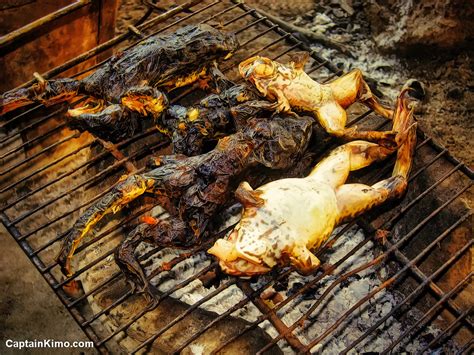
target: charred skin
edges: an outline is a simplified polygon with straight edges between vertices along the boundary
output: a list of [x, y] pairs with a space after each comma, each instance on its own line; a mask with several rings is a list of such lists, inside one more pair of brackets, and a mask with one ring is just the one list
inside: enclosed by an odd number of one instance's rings
[[[228, 55], [237, 49], [238, 44], [235, 36], [225, 34], [205, 24], [194, 26], [186, 26], [171, 34], [153, 36], [130, 49], [114, 56], [105, 64], [92, 74], [82, 80], [66, 79], [58, 79], [36, 84], [29, 88], [10, 91], [0, 97], [0, 114], [2, 115], [17, 108], [36, 102], [48, 105], [66, 101], [80, 95], [87, 95], [104, 100], [108, 103], [117, 104], [127, 97], [131, 88], [143, 86], [168, 89], [187, 85], [206, 75], [208, 66], [216, 59]], [[128, 108], [133, 109], [133, 104]]]
[[391, 177], [370, 186], [359, 184], [346, 184], [350, 172], [366, 167], [374, 162], [383, 160], [397, 150], [397, 148], [389, 148], [365, 141], [354, 141], [338, 147], [319, 163], [306, 178], [297, 178], [276, 180], [254, 190], [245, 182], [240, 185], [236, 192], [236, 196], [244, 206], [241, 220], [227, 238], [217, 240], [214, 245], [208, 252], [218, 258], [222, 270], [228, 274], [245, 277], [267, 273], [275, 266], [291, 264], [302, 274], [312, 273], [319, 267], [320, 261], [311, 251], [317, 250], [327, 239], [337, 225], [347, 222], [366, 211], [391, 199], [400, 197], [405, 192], [416, 140], [416, 127], [413, 123], [413, 110], [408, 107], [409, 100], [404, 89], [398, 98], [394, 121], [394, 129], [399, 132], [396, 138], [398, 144], [397, 160]]
[[239, 68], [240, 74], [257, 88], [261, 94], [276, 103], [277, 111], [282, 112], [291, 112], [292, 110], [312, 113], [319, 122], [329, 134], [348, 140], [361, 139], [387, 146], [395, 146], [394, 139], [397, 133], [393, 131], [384, 132], [359, 130], [355, 128], [346, 129], [347, 114], [345, 109], [356, 101], [360, 102], [387, 118], [392, 118], [393, 110], [382, 105], [372, 93], [364, 79], [360, 70], [356, 69], [347, 74], [340, 77], [327, 84], [319, 84], [307, 75], [304, 71], [304, 66], [309, 57], [308, 53], [300, 52], [293, 55], [292, 60], [287, 66], [264, 57], [252, 57], [240, 63]]
[[81, 82], [73, 79], [59, 79], [37, 83], [28, 88], [24, 88], [7, 92], [0, 96], [0, 116], [6, 113], [21, 107], [34, 103], [42, 104], [48, 106], [67, 101], [77, 97], [82, 88], [81, 86]]
[[[235, 129], [231, 113], [231, 107], [243, 103], [248, 100], [259, 98], [248, 86], [238, 86], [226, 78], [215, 66], [211, 66], [209, 71], [214, 89], [220, 93], [207, 96], [196, 107], [188, 109], [179, 105], [170, 106], [167, 97], [158, 89], [144, 86], [131, 88], [121, 100], [121, 104], [113, 104], [104, 109], [103, 100], [97, 100], [68, 111], [67, 118], [70, 126], [81, 131], [88, 131], [101, 138], [109, 141], [116, 142], [142, 131], [146, 118], [151, 118], [161, 133], [173, 139], [174, 152], [189, 155], [196, 155], [203, 152], [202, 147], [204, 140], [215, 140], [223, 133], [232, 133]], [[246, 120], [262, 110], [252, 109], [242, 119]]]
[[115, 143], [132, 136], [137, 132], [142, 131], [144, 118], [139, 113], [130, 110], [118, 104], [110, 105], [102, 111], [98, 112], [81, 110], [81, 114], [77, 116], [67, 115], [68, 124], [70, 128], [79, 130], [81, 132], [87, 131], [100, 138]]
[[118, 264], [131, 279], [132, 283], [148, 290], [148, 284], [142, 270], [134, 256], [134, 251], [139, 242], [144, 241], [163, 246], [188, 246], [197, 242], [205, 236], [209, 222], [224, 205], [228, 203], [240, 178], [249, 168], [261, 165], [275, 169], [284, 169], [292, 166], [305, 151], [312, 133], [312, 119], [284, 116], [271, 119], [254, 119], [249, 122], [246, 128], [230, 136], [220, 139], [217, 145], [212, 151], [198, 156], [188, 157], [181, 155], [164, 156], [151, 159], [148, 166], [153, 169], [141, 175], [133, 175], [122, 181], [96, 204], [88, 209], [77, 221], [65, 239], [58, 260], [65, 274], [71, 275], [70, 261], [79, 242], [95, 224], [108, 213], [113, 213], [144, 192], [155, 194], [162, 205], [171, 216], [171, 220], [158, 220], [154, 223], [142, 226], [132, 233], [119, 248], [116, 255]]
[[225, 34], [205, 24], [194, 26], [186, 26], [173, 33], [166, 35], [157, 35], [146, 40], [129, 50], [117, 55], [110, 61], [84, 80], [84, 85], [87, 92], [112, 102], [123, 96], [129, 88], [139, 86], [143, 82], [147, 82], [149, 86], [168, 89], [186, 85], [197, 80], [204, 75], [207, 68], [215, 59], [226, 56], [237, 49], [238, 44], [234, 36]]
[[139, 87], [135, 88], [131, 88], [127, 97], [121, 100], [128, 104], [112, 104], [104, 108], [104, 104], [103, 100], [92, 100], [76, 109], [70, 109], [66, 116], [69, 126], [82, 132], [87, 131], [98, 137], [115, 143], [130, 137], [144, 129], [145, 125], [144, 119], [150, 118], [164, 133], [168, 133], [161, 127], [160, 122], [161, 113], [169, 106], [168, 97], [156, 88], [144, 87]]
[[[236, 128], [245, 125], [250, 118], [258, 116], [262, 111], [272, 109], [272, 104], [267, 101], [262, 101], [253, 89], [247, 85], [235, 85], [217, 94], [212, 94], [204, 98], [196, 105], [188, 108], [178, 105], [174, 105], [168, 108], [162, 116], [159, 109], [156, 115], [152, 115], [152, 119], [159, 131], [172, 139], [173, 153], [191, 156], [197, 155], [204, 152], [204, 144], [209, 141], [215, 141], [224, 136], [235, 132]], [[118, 142], [143, 130], [146, 118], [150, 109], [138, 108], [134, 110], [119, 104], [110, 105], [105, 108], [98, 101], [92, 102], [75, 110], [69, 110], [67, 118], [71, 128], [75, 128], [81, 131], [88, 131], [101, 138], [114, 142]], [[156, 102], [160, 108], [169, 106], [165, 95], [160, 97], [158, 89], [154, 89], [155, 97], [161, 98]], [[149, 99], [146, 104], [153, 101]], [[140, 90], [144, 94], [149, 94]]]
[[247, 86], [243, 85], [235, 85], [217, 94], [212, 94], [204, 98], [196, 105], [188, 108], [178, 105], [174, 105], [169, 108], [166, 115], [162, 118], [164, 126], [170, 134], [172, 139], [174, 153], [183, 154], [188, 156], [192, 156], [200, 154], [204, 151], [204, 143], [211, 140], [216, 140], [235, 131], [237, 127], [243, 126], [252, 117], [258, 116], [262, 111], [271, 109], [271, 103], [261, 100], [254, 90]]
[[63, 273], [68, 276], [71, 276], [70, 269], [70, 261], [81, 240], [94, 225], [103, 218], [104, 215], [118, 212], [122, 207], [138, 197], [152, 187], [154, 181], [143, 177], [139, 175], [134, 175], [127, 178], [121, 179], [111, 192], [106, 195], [83, 214], [76, 222], [65, 238], [59, 254], [58, 253], [57, 260], [62, 269]]

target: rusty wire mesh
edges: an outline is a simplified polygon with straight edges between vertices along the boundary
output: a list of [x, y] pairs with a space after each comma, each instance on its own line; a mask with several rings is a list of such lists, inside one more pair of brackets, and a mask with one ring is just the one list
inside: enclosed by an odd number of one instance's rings
[[[248, 304], [252, 304], [261, 312], [258, 317], [212, 350], [215, 354], [267, 320], [278, 333], [260, 352], [271, 351], [273, 346], [289, 345], [296, 353], [313, 351], [329, 337], [336, 336], [340, 327], [363, 307], [373, 307], [378, 293], [388, 288], [397, 290], [401, 295], [397, 304], [384, 316], [372, 320], [357, 339], [347, 344], [344, 353], [358, 349], [392, 317], [403, 320], [408, 327], [383, 351], [399, 350], [424, 327], [435, 325], [444, 329], [437, 336], [427, 340], [424, 352], [456, 339], [459, 353], [469, 352], [472, 347], [472, 304], [459, 295], [470, 291], [472, 238], [469, 233], [463, 237], [460, 228], [471, 223], [471, 212], [462, 201], [471, 191], [473, 172], [451, 156], [447, 150], [419, 131], [416, 156], [407, 194], [403, 200], [387, 208], [372, 212], [341, 228], [317, 255], [324, 261], [325, 253], [344, 233], [356, 225], [364, 231], [366, 237], [336, 262], [310, 276], [290, 295], [272, 306], [260, 297], [265, 290], [285, 279], [293, 271], [291, 267], [280, 270], [264, 282], [256, 283], [231, 277], [226, 278], [172, 321], [162, 325], [152, 334], [141, 338], [127, 350], [133, 353], [149, 349], [156, 340], [194, 311], [229, 287], [236, 286], [242, 291], [241, 299], [192, 334], [186, 334], [186, 339], [169, 352], [180, 352], [221, 321], [236, 313]], [[61, 118], [66, 108], [60, 105], [53, 108], [33, 107], [18, 115], [9, 115], [0, 127], [6, 134], [0, 138], [2, 168], [0, 173], [1, 221], [44, 277], [76, 321], [101, 352], [106, 352], [118, 337], [132, 336], [128, 331], [151, 310], [137, 306], [134, 313], [113, 329], [98, 330], [99, 326], [115, 309], [140, 298], [127, 290], [101, 309], [91, 310], [85, 306], [91, 298], [124, 278], [117, 270], [76, 298], [67, 294], [63, 288], [73, 280], [81, 280], [99, 265], [113, 255], [114, 246], [80, 266], [70, 278], [63, 278], [54, 259], [60, 242], [81, 211], [108, 192], [121, 175], [134, 171], [144, 171], [144, 157], [162, 153], [168, 144], [168, 140], [152, 127], [118, 144], [112, 149], [90, 135], [69, 131]], [[237, 34], [241, 47], [232, 60], [221, 64], [222, 71], [237, 81], [236, 63], [252, 55], [261, 54], [284, 60], [284, 56], [294, 50], [309, 50], [302, 42], [239, 1], [194, 1], [155, 16], [153, 4], [149, 3], [148, 18], [113, 39], [66, 63], [43, 74], [47, 80], [111, 48], [127, 48], [154, 34], [172, 31], [182, 25], [206, 22]], [[348, 309], [342, 311], [327, 329], [308, 342], [300, 336], [302, 330], [317, 321], [316, 314], [336, 289], [364, 271], [382, 266], [388, 271], [388, 275], [380, 275], [381, 285], [369, 291]], [[78, 248], [77, 254], [93, 254], [95, 246], [108, 240], [120, 241], [129, 223], [152, 208], [145, 203], [89, 238]], [[311, 50], [311, 59], [306, 72], [319, 81], [326, 81], [342, 73], [334, 66]], [[212, 241], [206, 241], [194, 249], [182, 253], [163, 266], [154, 264], [148, 272], [150, 279], [169, 271], [197, 253], [202, 253]], [[209, 260], [196, 268], [192, 276], [171, 287], [159, 297], [161, 302], [215, 268], [216, 262]], [[354, 254], [370, 242], [374, 243], [374, 260], [351, 269], [342, 268]], [[372, 182], [382, 179], [390, 173], [393, 164], [391, 160], [357, 176], [359, 181]], [[290, 323], [282, 320], [285, 313], [310, 294], [314, 298], [311, 305], [299, 319]], [[382, 128], [390, 124], [367, 111], [352, 118], [350, 123]], [[172, 102], [192, 103], [197, 100], [195, 87], [171, 92]], [[141, 255], [140, 260], [145, 263], [164, 250], [156, 247]], [[407, 308], [419, 307], [421, 316], [417, 319], [406, 319]], [[320, 295], [315, 290], [330, 276], [334, 278]], [[389, 231], [387, 240], [376, 239], [377, 230]], [[84, 75], [104, 62], [100, 62], [76, 75]], [[193, 12], [181, 12], [189, 4]]]

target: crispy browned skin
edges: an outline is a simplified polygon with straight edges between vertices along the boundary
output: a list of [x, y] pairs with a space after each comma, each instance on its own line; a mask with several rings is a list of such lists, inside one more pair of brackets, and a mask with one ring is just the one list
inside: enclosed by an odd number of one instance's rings
[[328, 133], [348, 140], [361, 139], [388, 146], [394, 146], [394, 140], [396, 132], [363, 131], [356, 128], [346, 128], [347, 115], [345, 109], [356, 101], [360, 102], [387, 118], [391, 118], [393, 113], [391, 109], [383, 106], [373, 94], [364, 79], [360, 70], [356, 69], [327, 84], [319, 84], [304, 72], [304, 65], [308, 59], [308, 53], [304, 52], [294, 53], [291, 63], [284, 65], [265, 57], [252, 57], [240, 63], [239, 68], [241, 75], [255, 85], [261, 94], [275, 102], [277, 111], [282, 112], [300, 111], [312, 113]]
[[365, 141], [354, 141], [343, 145], [335, 149], [315, 167], [307, 177], [276, 180], [253, 190], [248, 183], [241, 183], [235, 194], [244, 206], [241, 220], [227, 238], [217, 240], [209, 252], [218, 257], [221, 267], [226, 273], [239, 276], [250, 276], [269, 272], [273, 266], [291, 263], [299, 272], [306, 274], [314, 271], [320, 266], [320, 261], [311, 251], [317, 250], [327, 239], [337, 225], [348, 221], [368, 210], [390, 199], [399, 197], [405, 192], [416, 140], [416, 128], [412, 121], [413, 111], [409, 106], [409, 101], [404, 89], [398, 98], [393, 128], [398, 131], [396, 139], [399, 145], [396, 163], [391, 177], [370, 186], [362, 184], [346, 183], [350, 172], [366, 167], [373, 163], [384, 159], [397, 150], [397, 148], [388, 148]]
[[[245, 85], [238, 85], [228, 82], [231, 86], [219, 93], [211, 94], [204, 98], [196, 105], [189, 107], [178, 105], [171, 105], [154, 123], [160, 132], [171, 138], [174, 154], [183, 154], [189, 156], [197, 155], [211, 149], [217, 139], [235, 132], [238, 126], [244, 126], [249, 118], [258, 116], [263, 110], [271, 110], [273, 106], [270, 102], [261, 99], [252, 87]], [[83, 131], [88, 131], [101, 138], [114, 142], [127, 138], [149, 126], [142, 114], [115, 103], [104, 109], [100, 106], [96, 108], [92, 106], [87, 112], [74, 117], [69, 117], [69, 127]], [[205, 146], [207, 142], [212, 142], [211, 147]]]
[[[189, 84], [203, 77], [209, 67], [216, 58], [223, 57], [236, 50], [238, 45], [235, 36], [225, 34], [205, 24], [194, 26], [186, 26], [171, 34], [153, 36], [130, 49], [114, 56], [110, 60], [91, 75], [81, 80], [67, 79], [58, 79], [40, 82], [28, 88], [10, 91], [0, 96], [0, 115], [34, 102], [49, 105], [66, 101], [81, 95], [87, 95], [103, 101], [104, 106], [111, 104], [120, 104], [133, 111], [154, 117], [160, 114], [167, 106], [167, 101], [164, 94], [155, 88], [169, 89]], [[83, 114], [95, 114], [100, 112], [89, 106], [70, 111], [70, 116], [76, 116]], [[112, 108], [113, 112], [117, 112], [117, 108]], [[108, 118], [113, 120], [116, 114]]]
[[174, 105], [169, 108], [166, 115], [162, 116], [162, 125], [172, 139], [173, 149], [174, 153], [192, 156], [203, 153], [205, 149], [204, 144], [209, 141], [216, 140], [224, 136], [235, 132], [237, 128], [245, 125], [250, 118], [259, 116], [263, 111], [272, 109], [272, 104], [267, 101], [262, 101], [253, 88], [246, 85], [233, 85], [217, 94], [212, 94], [204, 98], [196, 105], [189, 107], [185, 107], [178, 105]]
[[289, 115], [270, 119], [255, 119], [250, 121], [246, 127], [234, 134], [221, 139], [212, 151], [198, 156], [188, 157], [181, 155], [164, 156], [153, 159], [149, 165], [155, 169], [143, 174], [130, 176], [116, 185], [113, 190], [91, 207], [78, 219], [65, 239], [58, 260], [65, 274], [71, 275], [70, 261], [78, 244], [91, 228], [106, 214], [117, 211], [130, 202], [146, 192], [154, 194], [160, 203], [170, 214], [170, 219], [158, 220], [154, 223], [141, 225], [129, 236], [118, 250], [116, 260], [131, 282], [150, 292], [148, 283], [138, 262], [132, 254], [141, 240], [164, 246], [188, 246], [199, 241], [205, 235], [209, 222], [224, 205], [228, 203], [237, 184], [248, 169], [259, 165], [274, 169], [282, 169], [293, 166], [306, 149], [312, 130], [312, 119], [308, 117], [296, 118]]

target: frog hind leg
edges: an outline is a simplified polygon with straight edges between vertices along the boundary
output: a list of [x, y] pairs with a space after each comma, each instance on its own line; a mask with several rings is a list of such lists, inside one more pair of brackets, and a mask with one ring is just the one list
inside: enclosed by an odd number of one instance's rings
[[291, 263], [296, 269], [300, 273], [304, 275], [310, 274], [319, 268], [320, 264], [320, 260], [305, 246], [296, 246], [292, 251], [289, 257]]
[[[341, 186], [336, 189], [336, 197], [340, 213], [338, 223], [345, 222], [359, 215], [365, 211], [390, 199], [400, 197], [405, 192], [409, 173], [412, 163], [412, 158], [416, 143], [416, 125], [412, 125], [407, 128], [406, 134], [402, 135], [403, 141], [398, 149], [396, 162], [391, 177], [381, 181], [371, 186], [360, 184], [346, 184]], [[402, 102], [401, 106], [399, 100], [394, 125], [401, 129], [410, 124], [413, 110], [409, 110]], [[361, 161], [365, 158], [361, 157]]]
[[360, 69], [355, 69], [350, 72], [336, 79], [328, 84], [332, 90], [333, 96], [342, 107], [346, 108], [355, 102], [358, 101], [362, 103], [371, 109], [385, 117], [391, 119], [393, 115], [393, 110], [390, 108], [383, 105], [375, 95], [374, 95], [366, 82]]
[[79, 245], [81, 241], [94, 226], [103, 218], [108, 214], [117, 212], [123, 207], [143, 194], [152, 186], [154, 182], [139, 175], [135, 174], [121, 179], [115, 187], [109, 192], [87, 209], [82, 215], [74, 224], [71, 229], [63, 239], [60, 251], [56, 258], [57, 262], [61, 267], [63, 273], [68, 276], [72, 275], [71, 267], [70, 263], [75, 251]]
[[366, 131], [360, 130], [356, 127], [346, 128], [347, 113], [341, 105], [335, 101], [329, 101], [317, 109], [315, 111], [318, 120], [325, 130], [330, 134], [348, 141], [359, 139], [371, 142], [374, 142], [387, 147], [396, 146], [395, 139], [396, 135], [396, 131]]
[[[136, 290], [145, 294], [151, 304], [158, 301], [156, 288], [151, 284], [146, 276], [145, 272], [135, 255], [135, 250], [142, 241], [156, 246], [167, 247], [177, 247], [186, 248], [197, 243], [196, 239], [184, 222], [175, 217], [171, 217], [167, 220], [159, 220], [149, 216], [149, 222], [143, 223], [138, 226], [122, 243], [117, 249], [115, 253], [115, 261], [132, 287], [132, 291]], [[165, 263], [160, 267], [165, 268]]]
[[157, 290], [148, 280], [143, 269], [135, 256], [135, 251], [139, 244], [143, 242], [151, 243], [151, 240], [147, 236], [150, 229], [154, 226], [144, 223], [138, 226], [121, 244], [115, 251], [115, 261], [124, 275], [131, 288], [132, 293], [136, 291], [143, 293], [150, 303], [157, 301]]

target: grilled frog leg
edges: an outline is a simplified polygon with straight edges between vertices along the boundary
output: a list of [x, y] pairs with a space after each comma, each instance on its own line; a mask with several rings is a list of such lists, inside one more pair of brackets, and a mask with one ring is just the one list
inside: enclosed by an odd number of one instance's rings
[[67, 101], [77, 97], [81, 88], [81, 82], [73, 79], [56, 79], [58, 80], [47, 81], [43, 81], [36, 83], [30, 87], [10, 91], [0, 96], [0, 116], [8, 112], [33, 103], [39, 103], [48, 106]]
[[359, 184], [346, 184], [349, 173], [368, 166], [374, 162], [384, 159], [396, 150], [365, 141], [353, 141], [336, 149], [315, 167], [308, 177], [301, 179], [285, 179], [274, 181], [253, 191], [248, 184], [241, 184], [236, 195], [241, 201], [244, 207], [242, 218], [227, 239], [219, 239], [208, 252], [217, 257], [224, 272], [239, 276], [249, 276], [266, 273], [275, 265], [293, 264], [299, 272], [306, 274], [317, 269], [321, 262], [310, 250], [317, 250], [327, 239], [335, 227], [388, 200], [402, 195], [406, 188], [416, 137], [416, 127], [412, 123], [412, 110], [408, 108], [409, 100], [404, 89], [398, 98], [394, 121], [394, 129], [398, 131], [396, 139], [400, 145], [398, 150], [396, 163], [391, 177], [370, 186]]
[[188, 225], [178, 218], [172, 217], [163, 220], [155, 219], [151, 217], [146, 222], [139, 225], [135, 229], [121, 244], [117, 249], [114, 256], [117, 264], [126, 277], [132, 288], [132, 292], [136, 290], [144, 294], [152, 304], [157, 293], [155, 288], [147, 279], [144, 271], [135, 255], [135, 251], [139, 244], [143, 242], [151, 244], [155, 246], [172, 247], [187, 247], [196, 243], [196, 239], [190, 236], [194, 235], [189, 229]]
[[69, 110], [66, 118], [71, 129], [76, 129], [82, 132], [87, 131], [105, 140], [113, 142], [118, 142], [132, 136], [142, 129], [143, 117], [141, 114], [130, 110], [118, 104], [108, 105], [104, 110], [97, 111], [93, 109], [83, 108], [73, 109]]
[[345, 75], [327, 84], [319, 84], [308, 76], [303, 69], [304, 65], [308, 59], [308, 53], [302, 52], [293, 56], [293, 60], [286, 66], [267, 58], [258, 56], [250, 58], [240, 63], [239, 70], [241, 75], [255, 85], [260, 92], [269, 99], [275, 101], [277, 111], [288, 112], [292, 110], [311, 112], [328, 133], [348, 140], [361, 139], [378, 143], [384, 145], [394, 145], [395, 132], [362, 131], [355, 128], [346, 129], [347, 115], [345, 109], [355, 102], [360, 102], [387, 118], [391, 118], [393, 113], [391, 109], [384, 107], [372, 93], [364, 79], [360, 70], [356, 69]]
[[153, 186], [154, 181], [143, 177], [139, 175], [133, 175], [122, 180], [114, 187], [112, 191], [102, 198], [99, 202], [88, 209], [76, 222], [65, 238], [57, 260], [62, 269], [63, 273], [68, 276], [72, 275], [70, 264], [73, 254], [83, 238], [93, 226], [103, 218], [106, 214], [118, 212], [124, 206], [139, 196], [143, 194]]

